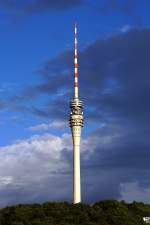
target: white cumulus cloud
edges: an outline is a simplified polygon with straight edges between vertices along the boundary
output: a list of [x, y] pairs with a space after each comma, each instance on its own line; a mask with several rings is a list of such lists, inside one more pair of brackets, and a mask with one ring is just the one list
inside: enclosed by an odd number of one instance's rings
[[[52, 134], [34, 135], [31, 138], [19, 140], [12, 144], [0, 148], [0, 193], [1, 199], [0, 206], [3, 206], [11, 204], [27, 202], [36, 202], [52, 200], [71, 200], [72, 194], [72, 164], [71, 166], [72, 158], [72, 141], [71, 134], [66, 133], [61, 136], [53, 135]], [[95, 146], [90, 142], [92, 142], [91, 138], [89, 139], [83, 139], [82, 144], [81, 150], [83, 159], [87, 159], [89, 157]]]
[[[67, 195], [67, 187], [70, 186], [67, 182], [69, 182], [68, 178], [70, 170], [70, 165], [68, 161], [64, 159], [63, 154], [69, 152], [71, 148], [71, 139], [69, 134], [64, 134], [60, 137], [49, 134], [45, 134], [43, 135], [37, 135], [25, 140], [20, 140], [13, 144], [8, 146], [0, 147], [0, 192], [1, 200], [1, 204], [12, 204], [17, 202], [36, 201], [37, 199], [41, 200], [45, 200], [45, 194], [49, 199], [58, 198], [56, 197], [62, 198]], [[65, 190], [62, 186], [66, 185]], [[70, 157], [72, 156], [70, 151]]]
[[52, 128], [55, 129], [64, 129], [68, 126], [66, 126], [66, 122], [62, 121], [53, 121], [53, 122], [46, 124], [48, 123], [44, 123], [29, 127], [29, 130], [34, 131], [46, 131]]

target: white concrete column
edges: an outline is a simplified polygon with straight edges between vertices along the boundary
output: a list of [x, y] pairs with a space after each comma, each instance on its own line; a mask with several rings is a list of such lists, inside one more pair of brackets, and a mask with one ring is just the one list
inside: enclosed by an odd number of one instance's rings
[[73, 126], [72, 129], [73, 145], [73, 202], [74, 204], [82, 202], [81, 201], [81, 191], [80, 174], [80, 141], [81, 131], [81, 127], [79, 126]]

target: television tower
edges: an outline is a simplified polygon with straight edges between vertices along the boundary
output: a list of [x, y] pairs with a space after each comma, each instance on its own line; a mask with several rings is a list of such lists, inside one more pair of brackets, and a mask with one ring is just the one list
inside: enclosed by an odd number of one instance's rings
[[77, 43], [77, 26], [75, 23], [74, 38], [74, 95], [72, 100], [70, 103], [71, 112], [70, 115], [70, 121], [69, 119], [72, 134], [73, 144], [73, 202], [74, 204], [82, 202], [81, 201], [81, 192], [80, 173], [80, 143], [81, 133], [81, 129], [83, 126], [83, 118], [82, 105], [82, 101], [79, 100], [78, 93], [78, 62]]

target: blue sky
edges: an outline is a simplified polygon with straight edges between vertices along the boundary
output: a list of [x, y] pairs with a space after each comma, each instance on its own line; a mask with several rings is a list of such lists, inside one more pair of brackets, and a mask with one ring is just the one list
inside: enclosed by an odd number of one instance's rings
[[[85, 124], [83, 131], [83, 137], [81, 153], [83, 202], [91, 202], [110, 198], [150, 202], [150, 186], [149, 177], [150, 169], [147, 160], [150, 156], [149, 149], [150, 145], [149, 138], [149, 118], [150, 108], [149, 104], [150, 68], [149, 64], [150, 48], [149, 40], [150, 34], [150, 18], [149, 14], [150, 4], [149, 0], [101, 0], [97, 1], [87, 0], [62, 0], [58, 1], [48, 0], [20, 1], [8, 0], [2, 1], [0, 3], [0, 28], [1, 32], [0, 39], [1, 46], [0, 59], [0, 157], [3, 162], [0, 169], [0, 195], [3, 196], [1, 206], [25, 202], [40, 202], [50, 200], [71, 200], [72, 181], [71, 177], [72, 147], [70, 132], [68, 125], [69, 109], [69, 101], [72, 97], [73, 75], [73, 53], [74, 23], [77, 22], [78, 28], [79, 72], [80, 96], [84, 102]], [[40, 184], [35, 195], [34, 192], [36, 185]], [[109, 189], [111, 183], [112, 189]]]

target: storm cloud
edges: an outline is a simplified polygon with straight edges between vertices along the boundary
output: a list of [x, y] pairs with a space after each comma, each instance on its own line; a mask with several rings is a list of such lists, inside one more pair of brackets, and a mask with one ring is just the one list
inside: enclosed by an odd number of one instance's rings
[[108, 0], [104, 1], [104, 4], [100, 7], [101, 13], [105, 13], [103, 14], [108, 13], [114, 11], [121, 11], [125, 13], [129, 13], [133, 11], [134, 11], [134, 8], [135, 10], [137, 3], [138, 5], [138, 1], [132, 0], [124, 0], [120, 2], [117, 0]]
[[1, 0], [0, 3], [1, 10], [2, 9], [8, 11], [6, 12], [21, 13], [33, 13], [47, 11], [60, 11], [80, 5], [82, 2], [82, 0], [61, 0], [57, 1], [51, 0], [39, 0], [29, 1], [31, 0], [24, 1], [6, 0]]
[[[87, 111], [88, 119], [93, 120], [105, 120], [109, 119], [118, 120], [124, 120], [142, 124], [144, 125], [144, 121], [149, 121], [150, 106], [149, 101], [150, 91], [149, 87], [150, 83], [149, 75], [150, 71], [150, 66], [149, 62], [150, 54], [150, 45], [149, 41], [150, 37], [150, 29], [144, 29], [142, 30], [131, 30], [125, 33], [121, 33], [103, 40], [98, 40], [94, 43], [90, 45], [83, 51], [79, 53], [79, 77], [80, 95], [84, 101]], [[41, 70], [42, 81], [38, 86], [29, 88], [23, 93], [23, 97], [33, 99], [45, 94], [52, 97], [55, 96], [54, 101], [50, 100], [42, 109], [34, 105], [34, 113], [43, 112], [43, 116], [48, 116], [57, 117], [56, 108], [59, 111], [58, 116], [65, 117], [64, 112], [68, 109], [68, 101], [72, 94], [73, 72], [73, 55], [72, 51], [67, 51], [60, 54], [55, 59], [49, 60]], [[56, 107], [61, 104], [65, 105], [64, 106], [66, 110], [62, 110]], [[53, 101], [53, 105], [49, 103]], [[22, 102], [22, 97], [20, 101]]]

